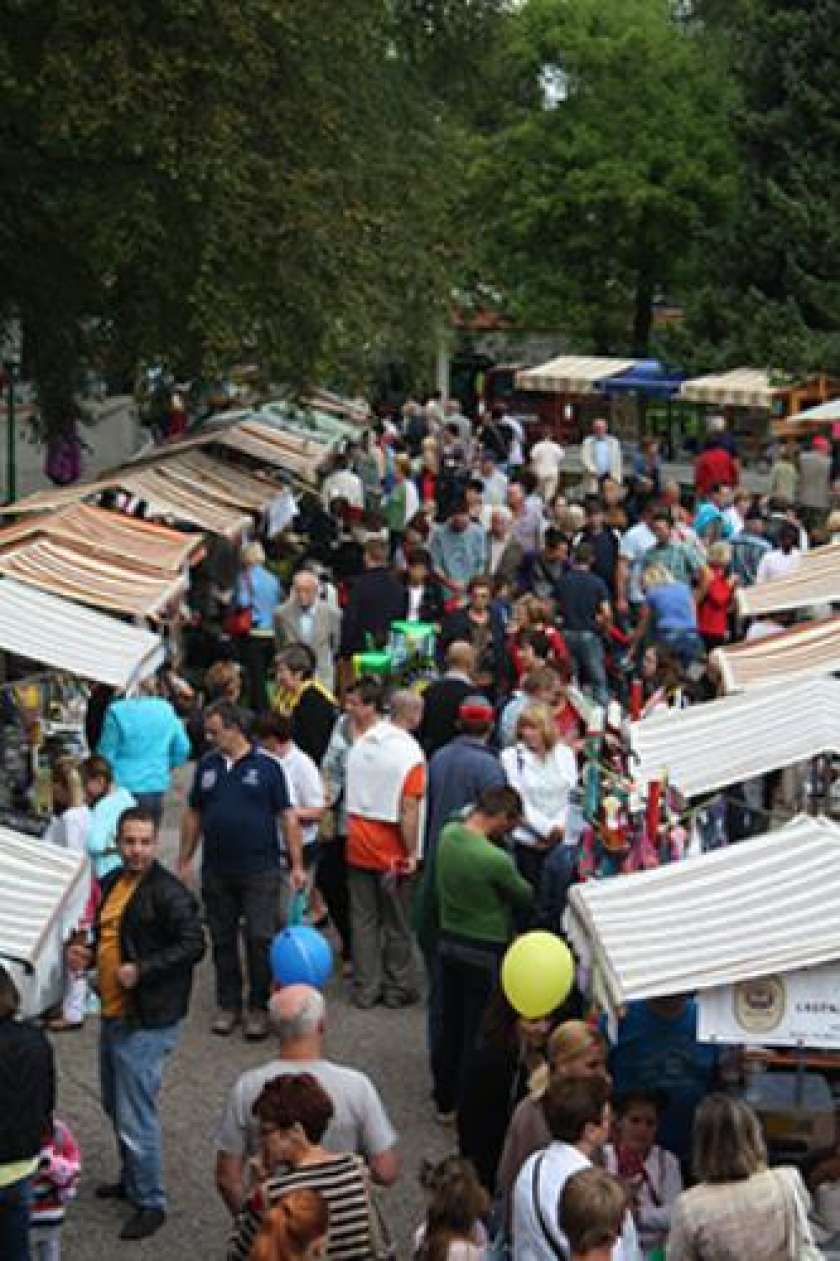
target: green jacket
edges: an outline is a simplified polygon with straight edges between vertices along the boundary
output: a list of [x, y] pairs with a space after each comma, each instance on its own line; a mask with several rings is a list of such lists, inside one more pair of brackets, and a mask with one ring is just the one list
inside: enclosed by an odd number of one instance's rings
[[456, 821], [443, 828], [439, 842], [436, 870], [441, 932], [503, 945], [513, 937], [512, 909], [530, 907], [534, 897], [531, 885], [520, 876], [510, 855], [481, 834]]

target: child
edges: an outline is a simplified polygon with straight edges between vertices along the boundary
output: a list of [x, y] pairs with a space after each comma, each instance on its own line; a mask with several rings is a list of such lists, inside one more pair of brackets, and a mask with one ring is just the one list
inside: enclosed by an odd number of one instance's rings
[[74, 1198], [81, 1167], [81, 1152], [69, 1128], [57, 1118], [53, 1118], [50, 1132], [45, 1134], [33, 1183], [30, 1211], [30, 1245], [33, 1261], [61, 1261], [61, 1228], [67, 1204]]
[[621, 1235], [627, 1207], [627, 1193], [619, 1180], [598, 1167], [588, 1167], [575, 1172], [564, 1184], [560, 1202], [560, 1220], [571, 1250], [570, 1261], [611, 1261], [614, 1248]]
[[616, 1101], [616, 1142], [604, 1147], [604, 1163], [607, 1169], [622, 1180], [631, 1197], [631, 1208], [645, 1255], [649, 1256], [662, 1249], [668, 1232], [673, 1204], [683, 1188], [679, 1163], [675, 1155], [655, 1143], [656, 1133], [665, 1100], [658, 1092], [639, 1089], [629, 1092]]
[[436, 1165], [424, 1161], [419, 1180], [429, 1196], [426, 1221], [415, 1234], [415, 1261], [486, 1261], [488, 1242], [487, 1233], [480, 1219], [488, 1213], [490, 1205], [489, 1195], [481, 1185], [471, 1163], [457, 1156], [449, 1156]]
[[[90, 825], [90, 808], [85, 804], [83, 788], [77, 761], [68, 755], [57, 758], [52, 767], [52, 790], [54, 815], [44, 839], [79, 854], [87, 853], [87, 836]], [[65, 965], [64, 988], [61, 1015], [46, 1022], [48, 1030], [55, 1033], [81, 1029], [83, 1023], [88, 995], [87, 974], [74, 972]], [[79, 927], [78, 939], [82, 940], [93, 921], [98, 900], [98, 887], [91, 877], [90, 893]]]

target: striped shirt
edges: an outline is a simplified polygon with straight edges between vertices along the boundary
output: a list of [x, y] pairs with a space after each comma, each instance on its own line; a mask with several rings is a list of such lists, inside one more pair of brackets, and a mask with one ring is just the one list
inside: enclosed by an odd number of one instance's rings
[[327, 1261], [374, 1261], [374, 1251], [370, 1236], [370, 1222], [366, 1165], [362, 1159], [352, 1153], [333, 1157], [322, 1163], [302, 1167], [275, 1174], [257, 1187], [236, 1219], [227, 1254], [228, 1261], [246, 1261], [264, 1215], [285, 1193], [305, 1187], [318, 1191], [328, 1203], [329, 1215]]

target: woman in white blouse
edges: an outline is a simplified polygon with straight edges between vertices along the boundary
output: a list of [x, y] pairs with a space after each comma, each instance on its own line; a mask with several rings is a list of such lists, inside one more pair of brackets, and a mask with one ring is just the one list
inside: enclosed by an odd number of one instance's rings
[[578, 781], [578, 771], [574, 753], [570, 747], [558, 737], [552, 713], [546, 706], [530, 705], [523, 710], [517, 722], [515, 746], [502, 751], [501, 762], [509, 784], [520, 793], [523, 803], [522, 821], [514, 833], [516, 860], [522, 875], [537, 888], [543, 861], [552, 846], [563, 839], [570, 791]]

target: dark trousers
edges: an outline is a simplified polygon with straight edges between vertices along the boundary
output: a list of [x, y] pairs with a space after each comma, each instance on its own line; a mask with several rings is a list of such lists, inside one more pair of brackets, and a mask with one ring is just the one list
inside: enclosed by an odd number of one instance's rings
[[352, 958], [350, 910], [346, 857], [346, 836], [336, 836], [320, 843], [316, 883], [325, 900], [331, 919], [341, 939], [341, 951], [344, 961]]
[[31, 1178], [25, 1178], [0, 1189], [0, 1256], [5, 1261], [30, 1261], [29, 1234], [29, 1207], [31, 1195]]
[[223, 1010], [240, 1012], [243, 1005], [244, 988], [239, 949], [240, 920], [244, 921], [244, 931], [249, 987], [248, 1006], [252, 1009], [267, 1009], [271, 983], [268, 949], [282, 921], [283, 875], [279, 869], [242, 875], [223, 874], [205, 870], [202, 876], [202, 892], [212, 944], [218, 1006]]
[[441, 1113], [457, 1110], [469, 1058], [476, 1042], [484, 1009], [496, 985], [504, 946], [493, 947], [490, 943], [471, 942], [443, 936], [439, 943], [441, 994], [441, 1019], [440, 1040], [433, 1056], [434, 1094], [436, 1104]]
[[256, 715], [265, 712], [268, 707], [267, 681], [276, 651], [274, 635], [258, 635], [251, 633], [236, 640], [237, 656], [243, 670], [247, 702]]

